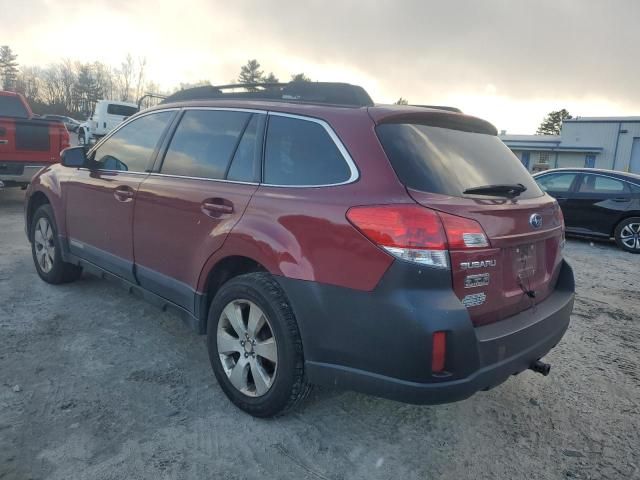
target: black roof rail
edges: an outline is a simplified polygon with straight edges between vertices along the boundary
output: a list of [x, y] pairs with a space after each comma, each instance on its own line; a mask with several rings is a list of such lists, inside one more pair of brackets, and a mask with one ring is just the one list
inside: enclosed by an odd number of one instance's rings
[[167, 96], [166, 95], [150, 92], [148, 92], [139, 98], [137, 102], [138, 108], [140, 111], [142, 103], [147, 99], [151, 99], [153, 98], [163, 100], [167, 98]]
[[448, 111], [458, 113], [463, 113], [459, 108], [455, 107], [448, 106], [428, 105], [414, 105], [412, 104], [411, 106], [427, 108], [432, 109]]
[[373, 106], [373, 100], [362, 87], [345, 83], [325, 82], [312, 82], [299, 81], [286, 83], [260, 83], [220, 85], [216, 86], [208, 85], [181, 90], [167, 97], [162, 103], [170, 103], [193, 100], [218, 99], [233, 99], [262, 100], [301, 103], [323, 104], [356, 107]]

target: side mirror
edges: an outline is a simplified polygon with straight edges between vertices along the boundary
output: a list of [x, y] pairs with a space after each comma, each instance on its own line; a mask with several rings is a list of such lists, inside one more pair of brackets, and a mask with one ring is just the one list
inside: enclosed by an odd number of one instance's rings
[[81, 146], [76, 147], [72, 147], [64, 149], [61, 153], [61, 164], [66, 167], [79, 168], [85, 166], [87, 162], [87, 158], [85, 148]]

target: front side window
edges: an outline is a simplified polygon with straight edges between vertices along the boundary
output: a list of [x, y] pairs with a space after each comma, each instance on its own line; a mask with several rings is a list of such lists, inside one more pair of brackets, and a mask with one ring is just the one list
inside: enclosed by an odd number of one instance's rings
[[264, 170], [264, 183], [275, 185], [306, 186], [318, 186], [343, 183], [351, 178], [351, 171], [345, 159], [328, 133], [322, 125], [313, 121], [274, 115], [270, 117], [267, 133]]
[[213, 179], [223, 179], [241, 135], [250, 119], [251, 114], [246, 112], [225, 111], [219, 110], [192, 110], [186, 112], [180, 122], [174, 134], [164, 159], [160, 172], [164, 174]]
[[626, 192], [625, 184], [621, 181], [612, 178], [595, 175], [584, 175], [578, 189], [579, 193], [615, 194], [627, 193]]
[[536, 178], [536, 181], [544, 191], [559, 192], [569, 192], [576, 175], [575, 173], [565, 173], [561, 174], [555, 174], [545, 175]]
[[92, 156], [99, 169], [138, 172], [144, 172], [148, 167], [152, 156], [173, 114], [172, 110], [146, 115], [136, 119], [119, 129], [93, 152]]

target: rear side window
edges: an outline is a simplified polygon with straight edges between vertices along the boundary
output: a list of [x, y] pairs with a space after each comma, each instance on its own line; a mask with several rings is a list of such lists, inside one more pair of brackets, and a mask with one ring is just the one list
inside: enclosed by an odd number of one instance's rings
[[343, 183], [350, 179], [351, 171], [348, 164], [333, 140], [323, 126], [317, 122], [275, 115], [270, 117], [267, 133], [264, 169], [264, 182], [273, 185], [317, 186]]
[[28, 113], [20, 99], [16, 96], [8, 96], [0, 95], [0, 116], [16, 117], [21, 118], [28, 118]]
[[550, 174], [541, 176], [536, 178], [537, 182], [544, 191], [557, 192], [569, 192], [570, 189], [575, 179], [576, 175], [575, 173], [560, 173], [556, 174]]
[[240, 138], [251, 116], [250, 112], [242, 112], [207, 110], [192, 110], [185, 113], [173, 136], [160, 171], [165, 174], [214, 179], [223, 179]]
[[422, 191], [454, 196], [463, 196], [464, 191], [471, 188], [493, 185], [507, 185], [522, 184], [528, 189], [517, 198], [536, 198], [543, 194], [527, 170], [505, 144], [496, 136], [438, 127], [414, 124], [384, 124], [376, 127], [376, 132], [395, 171], [402, 183], [411, 188]]
[[612, 178], [595, 175], [584, 175], [577, 192], [584, 193], [612, 194], [621, 193], [628, 193], [624, 182]]
[[118, 130], [94, 151], [93, 157], [101, 169], [140, 172], [145, 171], [166, 127], [174, 112], [166, 111], [143, 116], [132, 121]]
[[122, 116], [126, 117], [131, 116], [138, 112], [138, 109], [135, 107], [123, 105], [113, 104], [108, 104], [107, 109], [107, 114]]

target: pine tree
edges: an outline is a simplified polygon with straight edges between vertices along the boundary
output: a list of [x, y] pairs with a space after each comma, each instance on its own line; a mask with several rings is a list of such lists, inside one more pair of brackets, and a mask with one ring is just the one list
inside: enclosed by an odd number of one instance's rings
[[[242, 66], [238, 79], [238, 83], [244, 84], [248, 84], [261, 83], [263, 80], [263, 74], [264, 72], [260, 70], [260, 65], [256, 58], [248, 61], [246, 65]], [[247, 88], [251, 91], [256, 90], [253, 88]]]
[[77, 111], [82, 112], [92, 111], [94, 109], [95, 105], [102, 93], [100, 88], [96, 81], [91, 65], [87, 64], [79, 65], [78, 72], [78, 78], [73, 90], [74, 101]]
[[408, 105], [408, 100], [402, 97], [401, 97], [394, 103], [397, 105]]
[[279, 79], [275, 76], [273, 72], [271, 72], [262, 80], [266, 83], [279, 83]]
[[291, 82], [311, 82], [311, 79], [308, 77], [303, 73], [299, 73], [291, 76]]
[[0, 75], [2, 78], [3, 89], [7, 90], [11, 90], [15, 89], [18, 72], [17, 54], [14, 54], [9, 46], [5, 45], [0, 47]]
[[542, 135], [559, 135], [561, 131], [562, 122], [566, 119], [571, 119], [572, 117], [568, 111], [564, 108], [557, 111], [553, 111], [546, 115], [545, 119], [543, 120], [535, 134]]

